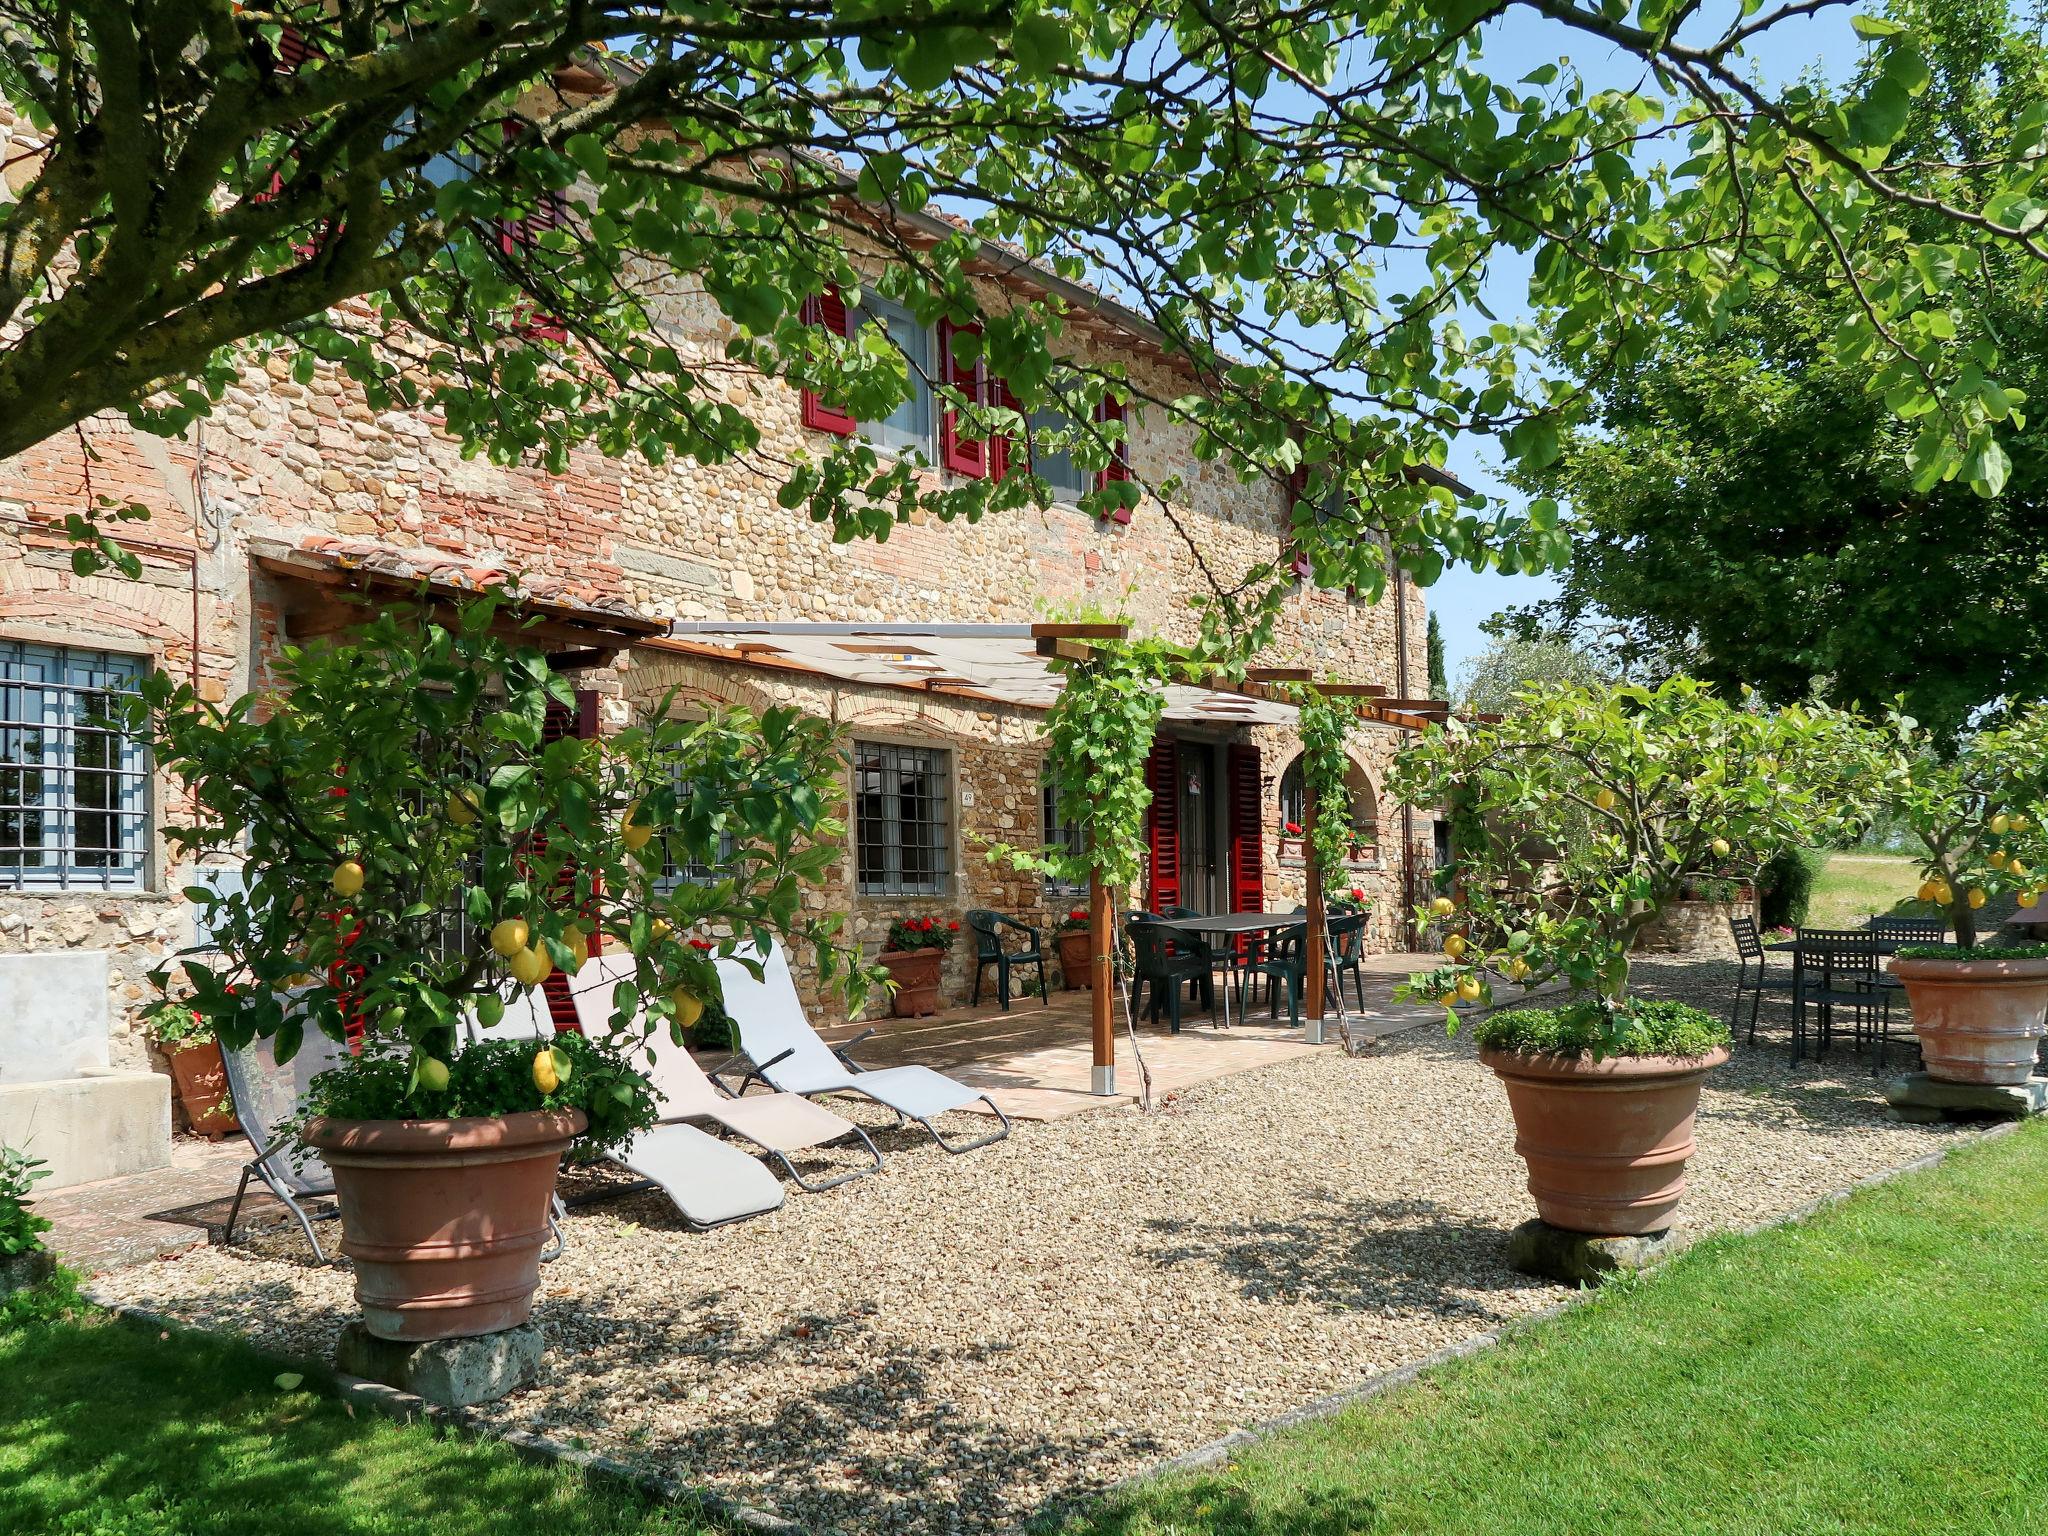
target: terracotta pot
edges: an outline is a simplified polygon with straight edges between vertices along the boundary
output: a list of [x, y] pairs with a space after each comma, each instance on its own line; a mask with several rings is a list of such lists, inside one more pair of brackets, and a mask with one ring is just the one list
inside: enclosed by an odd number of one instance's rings
[[1893, 958], [1888, 967], [1905, 985], [1927, 1072], [1936, 1079], [1967, 1084], [2024, 1085], [2032, 1070], [2048, 1007], [2048, 959], [1967, 960]]
[[1702, 1083], [1707, 1072], [1728, 1060], [1728, 1051], [1719, 1048], [1698, 1058], [1623, 1057], [1604, 1060], [1483, 1050], [1480, 1059], [1504, 1081], [1516, 1127], [1516, 1149], [1529, 1167], [1528, 1185], [1541, 1218], [1556, 1228], [1606, 1235], [1639, 1235], [1669, 1228], [1684, 1188], [1684, 1167], [1695, 1149], [1693, 1126]]
[[436, 1120], [350, 1121], [314, 1118], [304, 1136], [333, 1174], [345, 1234], [342, 1249], [356, 1264], [356, 1292], [368, 1330], [380, 1338], [412, 1342], [490, 1333], [517, 1326], [530, 1318], [561, 1154], [587, 1123], [583, 1112], [570, 1110]]
[[1090, 932], [1084, 930], [1057, 933], [1055, 937], [1064, 988], [1068, 990], [1090, 990], [1092, 986], [1092, 968], [1093, 950]]
[[885, 951], [877, 955], [877, 961], [889, 971], [896, 984], [892, 1000], [893, 1014], [898, 1017], [916, 1017], [934, 1014], [940, 1010], [940, 990], [944, 950], [934, 948], [909, 951]]
[[178, 1096], [191, 1131], [217, 1141], [223, 1135], [239, 1129], [228, 1088], [218, 1042], [208, 1040], [169, 1045], [164, 1048]]

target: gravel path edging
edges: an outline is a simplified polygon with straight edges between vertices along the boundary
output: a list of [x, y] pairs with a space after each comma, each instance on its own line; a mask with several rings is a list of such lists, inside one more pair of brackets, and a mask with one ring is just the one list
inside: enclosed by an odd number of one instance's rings
[[[1431, 1370], [1495, 1347], [1529, 1328], [1555, 1319], [1596, 1295], [1599, 1287], [1589, 1287], [1566, 1299], [1450, 1345], [1403, 1366], [1375, 1374], [1350, 1387], [1322, 1396], [1273, 1418], [1240, 1428], [1210, 1443], [1117, 1480], [1094, 1497], [1100, 1498], [1172, 1475], [1225, 1465], [1248, 1449], [1280, 1433], [1333, 1416], [1350, 1407], [1409, 1384]], [[1973, 1135], [1959, 1137], [1942, 1148], [1889, 1169], [1870, 1174], [1813, 1199], [1777, 1217], [1720, 1233], [1699, 1234], [1750, 1236], [1803, 1222], [1867, 1189], [1938, 1166], [1959, 1148], [1978, 1145], [2015, 1132], [2026, 1120], [2007, 1120]], [[1692, 1246], [1689, 1241], [1642, 1274], [1651, 1275]], [[1015, 1529], [1028, 1532], [1032, 1521]]]
[[787, 1536], [804, 1536], [804, 1526], [734, 1499], [526, 1429], [498, 1427], [464, 1410], [429, 1403], [414, 1394], [340, 1371], [331, 1365], [263, 1348], [238, 1335], [212, 1333], [135, 1304], [104, 1298], [85, 1286], [79, 1293], [122, 1325], [164, 1333], [179, 1332], [232, 1340], [255, 1353], [260, 1360], [303, 1377], [305, 1386], [342, 1403], [353, 1412], [365, 1410], [403, 1425], [423, 1421], [486, 1441], [498, 1442], [528, 1461], [572, 1466], [596, 1481], [662, 1504], [695, 1506], [708, 1519], [744, 1530]]

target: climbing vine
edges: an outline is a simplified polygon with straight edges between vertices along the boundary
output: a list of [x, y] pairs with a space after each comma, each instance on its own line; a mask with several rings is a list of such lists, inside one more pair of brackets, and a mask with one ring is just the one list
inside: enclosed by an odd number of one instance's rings
[[1341, 699], [1329, 698], [1311, 684], [1297, 685], [1293, 692], [1299, 709], [1298, 732], [1304, 745], [1301, 757], [1305, 802], [1314, 809], [1309, 821], [1310, 853], [1328, 889], [1343, 885], [1353, 833], [1346, 779], [1349, 766], [1346, 742], [1358, 719], [1356, 708]]
[[1055, 843], [1035, 850], [997, 843], [987, 850], [990, 859], [1041, 872], [1060, 882], [1084, 883], [1097, 872], [1109, 888], [1133, 889], [1139, 882], [1146, 852], [1145, 815], [1151, 798], [1144, 771], [1165, 702], [1165, 689], [1184, 666], [1180, 655], [1160, 641], [1134, 639], [1095, 644], [1086, 660], [1056, 659], [1052, 667], [1062, 675], [1062, 690], [1046, 717], [1047, 773], [1064, 818], [1079, 834], [1074, 847]]

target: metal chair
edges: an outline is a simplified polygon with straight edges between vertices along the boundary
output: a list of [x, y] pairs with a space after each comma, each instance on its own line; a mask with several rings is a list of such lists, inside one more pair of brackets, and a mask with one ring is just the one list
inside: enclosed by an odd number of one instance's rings
[[[965, 919], [976, 940], [976, 966], [972, 1004], [979, 1005], [984, 972], [993, 964], [997, 969], [999, 997], [1002, 1009], [1008, 1011], [1010, 1004], [1010, 974], [1012, 967], [1035, 965], [1038, 969], [1042, 1003], [1049, 1005], [1045, 961], [1039, 928], [989, 909], [972, 909], [965, 914]], [[1027, 946], [1020, 949], [1005, 949], [1001, 930], [1007, 926], [1029, 936]]]
[[[1228, 971], [1235, 957], [1228, 945], [1221, 949], [1209, 939], [1199, 934], [1176, 931], [1170, 938], [1172, 951], [1191, 954], [1202, 960], [1207, 968], [1204, 974], [1210, 979], [1202, 984], [1205, 1003], [1213, 997], [1213, 974], [1220, 963]], [[1197, 918], [1207, 915], [1196, 909], [1182, 904], [1163, 908], [1162, 917], [1168, 921]]]
[[[1783, 993], [1789, 1003], [1795, 986], [1795, 976], [1771, 974], [1769, 967], [1769, 956], [1762, 943], [1756, 920], [1747, 916], [1731, 916], [1729, 921], [1738, 956], [1738, 977], [1729, 1019], [1731, 1035], [1737, 1028], [1744, 994], [1748, 992], [1751, 998], [1748, 1043], [1754, 1044], [1761, 999], [1764, 992]], [[1749, 976], [1749, 967], [1754, 964], [1756, 968], [1754, 980]]]
[[1180, 1032], [1184, 982], [1200, 982], [1213, 1019], [1215, 1003], [1212, 973], [1206, 960], [1193, 953], [1169, 954], [1171, 932], [1160, 922], [1133, 922], [1128, 929], [1133, 947], [1133, 1002], [1137, 1003], [1148, 980], [1152, 984], [1147, 1018], [1155, 1023], [1163, 1007], [1168, 1012], [1171, 1031]]
[[1891, 996], [1880, 984], [1878, 939], [1867, 929], [1846, 930], [1800, 929], [1795, 937], [1793, 1060], [1800, 1059], [1805, 1032], [1805, 1008], [1811, 1003], [1817, 1010], [1816, 1060], [1832, 1040], [1834, 1008], [1850, 1008], [1856, 1039], [1862, 1039], [1866, 1017], [1886, 1014]]
[[297, 1054], [288, 1063], [277, 1062], [272, 1039], [260, 1038], [240, 1047], [221, 1047], [229, 1092], [239, 1124], [255, 1155], [244, 1163], [222, 1236], [223, 1246], [232, 1244], [251, 1177], [257, 1179], [292, 1214], [320, 1263], [328, 1262], [312, 1222], [337, 1218], [337, 1209], [309, 1213], [300, 1201], [335, 1195], [332, 1177], [316, 1155], [299, 1145], [297, 1114], [313, 1077], [339, 1064], [348, 1049], [315, 1029], [308, 1030]]

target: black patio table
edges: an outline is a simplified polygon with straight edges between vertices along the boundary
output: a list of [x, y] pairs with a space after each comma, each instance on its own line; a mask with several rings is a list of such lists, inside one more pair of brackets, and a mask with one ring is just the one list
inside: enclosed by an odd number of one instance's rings
[[[1305, 926], [1306, 914], [1300, 912], [1276, 913], [1246, 911], [1176, 919], [1160, 919], [1160, 926], [1202, 937], [1228, 939]], [[1226, 974], [1223, 1011], [1225, 1028], [1230, 1024], [1230, 984]], [[1226, 971], [1235, 970], [1234, 947], [1224, 946]]]

